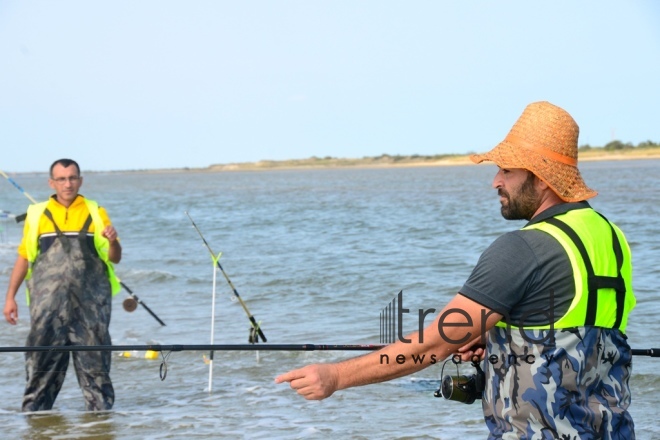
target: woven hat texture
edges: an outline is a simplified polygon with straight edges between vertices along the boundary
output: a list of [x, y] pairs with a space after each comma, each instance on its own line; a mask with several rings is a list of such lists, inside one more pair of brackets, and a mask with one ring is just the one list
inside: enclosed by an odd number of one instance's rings
[[550, 186], [561, 199], [567, 202], [582, 201], [596, 196], [597, 192], [587, 187], [577, 167], [579, 127], [572, 117], [564, 109], [544, 101], [529, 104], [503, 141], [487, 153], [470, 155], [470, 159], [476, 163], [490, 160], [502, 168], [522, 168], [530, 171]]

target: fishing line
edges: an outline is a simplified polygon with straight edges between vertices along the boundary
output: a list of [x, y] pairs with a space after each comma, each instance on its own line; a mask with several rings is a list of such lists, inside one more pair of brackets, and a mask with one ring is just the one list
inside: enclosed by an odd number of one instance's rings
[[[121, 286], [126, 290], [134, 302], [127, 298], [123, 303], [123, 308], [128, 312], [132, 312], [137, 308], [137, 304], [142, 305], [163, 327], [166, 324], [144, 303], [135, 295], [127, 285], [120, 281]], [[39, 203], [16, 182], [3, 171], [0, 169], [0, 174], [6, 178], [12, 185], [29, 199], [34, 204]], [[22, 214], [15, 217], [17, 223], [25, 220], [27, 214]]]
[[259, 325], [248, 309], [245, 303], [240, 296], [238, 292], [226, 273], [220, 263], [218, 259], [215, 258], [215, 254], [188, 212], [186, 210], [185, 213], [191, 221], [192, 225], [199, 235], [218, 267], [221, 271], [224, 277], [232, 289], [234, 295], [239, 302], [251, 323], [251, 324], [255, 331], [254, 338], [250, 337], [250, 342], [257, 342], [257, 334], [265, 343], [267, 340]]

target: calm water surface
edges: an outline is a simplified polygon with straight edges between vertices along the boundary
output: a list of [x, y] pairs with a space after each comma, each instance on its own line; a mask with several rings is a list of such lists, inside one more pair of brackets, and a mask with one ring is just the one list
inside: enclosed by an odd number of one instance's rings
[[[117, 267], [118, 275], [168, 325], [161, 327], [142, 307], [130, 314], [120, 307], [127, 294], [115, 296], [111, 330], [114, 344], [208, 344], [211, 339], [214, 267], [209, 253], [184, 213], [188, 210], [215, 253], [222, 252], [220, 262], [272, 344], [364, 344], [379, 343], [379, 313], [401, 289], [408, 309], [441, 308], [465, 281], [482, 250], [498, 235], [523, 225], [501, 219], [496, 192], [489, 187], [496, 168], [491, 165], [422, 168], [314, 170], [259, 172], [138, 174], [87, 173], [81, 192], [105, 206], [119, 231], [124, 249], [124, 259]], [[176, 352], [168, 355], [166, 380], [159, 379], [160, 360], [114, 357], [111, 371], [118, 400], [113, 411], [103, 414], [84, 414], [81, 394], [71, 369], [52, 413], [29, 417], [19, 412], [25, 378], [22, 353], [0, 353], [0, 432], [3, 438], [38, 439], [320, 438], [405, 439], [482, 439], [487, 437], [480, 406], [448, 402], [433, 397], [441, 371], [438, 364], [414, 375], [391, 382], [343, 391], [322, 402], [306, 402], [284, 385], [273, 384], [275, 375], [311, 362], [340, 360], [353, 354], [340, 352], [263, 352], [217, 352], [211, 373], [202, 352]], [[620, 162], [589, 162], [581, 165], [586, 181], [601, 194], [591, 203], [624, 230], [631, 244], [634, 261], [634, 284], [639, 303], [630, 320], [628, 333], [633, 348], [659, 347], [658, 256], [660, 252], [660, 160], [639, 160]], [[660, 438], [657, 422], [660, 361], [641, 357], [634, 364], [632, 412], [640, 439]], [[221, 273], [216, 273], [214, 343], [221, 344], [247, 343], [249, 324]], [[19, 225], [0, 219], [0, 285], [6, 289], [21, 231]], [[28, 312], [22, 289], [19, 295], [20, 325], [0, 324], [0, 346], [23, 346], [29, 328]], [[0, 184], [0, 209], [16, 213], [25, 212], [27, 199], [6, 182]], [[45, 174], [13, 176], [26, 191], [41, 200], [48, 195]], [[405, 331], [416, 330], [416, 319], [404, 320]]]

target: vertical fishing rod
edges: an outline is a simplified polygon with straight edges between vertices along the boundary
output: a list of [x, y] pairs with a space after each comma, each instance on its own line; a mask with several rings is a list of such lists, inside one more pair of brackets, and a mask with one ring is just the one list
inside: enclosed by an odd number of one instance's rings
[[[211, 331], [210, 344], [213, 345], [214, 343], [214, 335], [215, 313], [216, 288], [217, 268], [216, 262], [220, 259], [221, 253], [216, 256], [212, 257], [213, 263], [212, 293], [212, 302], [211, 325]], [[209, 395], [212, 391], [212, 384], [213, 366], [214, 352], [211, 350], [209, 353]]]
[[[161, 325], [165, 326], [165, 323], [159, 318], [155, 314], [150, 308], [135, 295], [127, 285], [120, 281], [121, 286], [127, 291], [133, 300], [134, 300], [145, 308]], [[6, 178], [13, 186], [27, 197], [33, 204], [39, 203], [29, 194], [16, 182], [4, 172], [5, 171], [0, 170], [0, 174]], [[130, 313], [136, 309], [130, 304], [125, 303], [123, 308]], [[16, 221], [18, 222], [22, 221], [26, 218], [26, 214], [21, 214], [23, 215], [16, 216]]]
[[225, 278], [246, 314], [251, 323], [252, 327], [254, 330], [254, 338], [251, 337], [250, 339], [258, 342], [257, 334], [265, 343], [267, 340], [259, 325], [248, 309], [235, 287], [222, 267], [218, 259], [215, 258], [215, 255], [199, 229], [187, 211], [185, 213], [191, 221], [192, 225], [199, 235], [215, 262]]

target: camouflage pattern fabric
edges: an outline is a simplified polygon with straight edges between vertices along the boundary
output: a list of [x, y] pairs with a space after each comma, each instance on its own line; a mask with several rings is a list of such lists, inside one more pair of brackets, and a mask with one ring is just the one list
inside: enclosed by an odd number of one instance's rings
[[629, 384], [632, 367], [632, 353], [625, 336], [618, 330], [593, 327], [547, 330], [523, 330], [494, 327], [489, 333], [485, 362], [486, 386], [482, 402], [486, 422], [490, 432], [489, 439], [635, 439], [633, 419], [627, 410], [631, 400]]
[[[76, 237], [67, 237], [60, 233], [52, 245], [43, 253], [38, 256], [33, 266], [32, 278], [28, 282], [31, 298], [30, 305], [31, 329], [26, 342], [26, 346], [111, 345], [109, 326], [111, 314], [111, 292], [105, 265], [89, 247], [86, 241], [86, 228]], [[23, 411], [39, 411], [51, 409], [63, 383], [69, 362], [70, 352], [26, 352], [26, 364], [27, 382], [22, 407]], [[71, 352], [78, 382], [85, 400], [85, 409], [89, 411], [110, 410], [114, 402], [114, 391], [110, 377], [111, 352], [91, 352]]]

